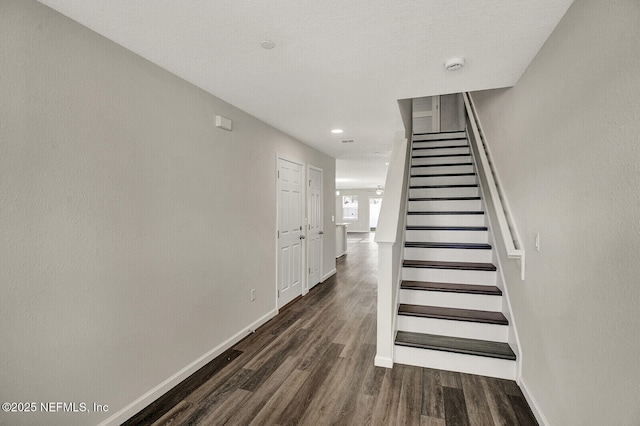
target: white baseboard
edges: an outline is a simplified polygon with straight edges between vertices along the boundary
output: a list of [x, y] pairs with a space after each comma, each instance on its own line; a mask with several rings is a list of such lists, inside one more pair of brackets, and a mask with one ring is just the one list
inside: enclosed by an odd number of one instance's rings
[[323, 282], [327, 279], [336, 274], [337, 273], [337, 269], [334, 268], [334, 269], [323, 276], [322, 281]]
[[392, 359], [388, 357], [376, 356], [374, 360], [374, 365], [380, 367], [388, 368], [392, 368], [394, 363]]
[[549, 426], [549, 423], [541, 409], [536, 399], [531, 392], [530, 392], [521, 376], [517, 382], [534, 415], [540, 426]]
[[237, 343], [253, 331], [277, 315], [278, 310], [272, 310], [262, 317], [219, 345], [212, 349], [159, 384], [99, 424], [98, 426], [104, 426], [119, 425], [133, 416], [164, 394], [231, 347]]

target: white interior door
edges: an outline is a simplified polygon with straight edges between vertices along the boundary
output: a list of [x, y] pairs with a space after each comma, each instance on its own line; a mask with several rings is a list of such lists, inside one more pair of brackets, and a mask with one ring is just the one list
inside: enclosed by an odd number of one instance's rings
[[430, 133], [436, 133], [440, 132], [440, 96], [430, 96], [432, 97], [414, 98], [412, 103], [413, 131], [414, 134]]
[[278, 158], [277, 172], [278, 204], [278, 227], [277, 234], [278, 246], [277, 263], [278, 309], [302, 294], [303, 242], [304, 236], [302, 231], [303, 227], [303, 200], [302, 195], [303, 165], [280, 158]]
[[308, 183], [309, 181], [308, 196], [308, 231], [307, 235], [308, 267], [308, 285], [310, 289], [321, 281], [322, 277], [322, 271], [323, 233], [323, 215], [322, 190], [323, 170], [309, 166]]

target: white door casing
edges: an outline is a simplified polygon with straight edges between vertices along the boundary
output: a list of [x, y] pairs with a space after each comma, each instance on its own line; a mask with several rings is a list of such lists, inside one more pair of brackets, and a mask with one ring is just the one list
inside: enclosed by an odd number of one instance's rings
[[279, 157], [277, 161], [277, 202], [278, 208], [277, 215], [278, 219], [277, 240], [277, 285], [278, 309], [302, 294], [303, 280], [303, 242], [304, 236], [303, 231], [303, 212], [304, 208], [303, 191], [303, 165]]
[[307, 195], [308, 203], [308, 226], [307, 241], [308, 287], [310, 289], [321, 281], [322, 277], [323, 228], [323, 213], [322, 190], [323, 170], [309, 165], [308, 172], [308, 191]]

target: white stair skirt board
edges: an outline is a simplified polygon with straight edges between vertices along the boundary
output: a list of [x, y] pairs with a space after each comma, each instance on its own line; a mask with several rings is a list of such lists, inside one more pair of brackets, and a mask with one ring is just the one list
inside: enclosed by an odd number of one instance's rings
[[515, 380], [516, 376], [516, 363], [515, 361], [463, 354], [395, 345], [394, 352], [394, 362], [402, 364], [473, 374], [506, 379]]
[[459, 197], [475, 197], [479, 196], [479, 191], [478, 187], [444, 187], [440, 188], [411, 188], [409, 191], [409, 198], [436, 198]]
[[399, 296], [399, 303], [406, 304], [432, 306], [489, 311], [501, 311], [502, 307], [502, 296], [496, 295], [473, 294], [436, 291], [432, 291], [405, 289], [401, 289]]
[[410, 186], [440, 185], [472, 184], [476, 184], [477, 183], [475, 175], [466, 175], [462, 176], [442, 176], [420, 177], [410, 177]]
[[408, 212], [448, 211], [478, 211], [482, 209], [482, 205], [481, 200], [440, 200], [436, 201], [409, 201], [408, 206]]
[[443, 147], [456, 146], [469, 147], [468, 139], [455, 139], [453, 140], [431, 141], [417, 141], [417, 140], [413, 142], [412, 148], [426, 148]]
[[452, 320], [418, 317], [414, 316], [398, 315], [397, 322], [397, 327], [398, 331], [405, 331], [446, 336], [508, 343], [508, 325], [502, 325]]
[[418, 214], [414, 215], [407, 215], [407, 226], [469, 226], [480, 227], [485, 226], [485, 219], [484, 214], [441, 214], [421, 215]]
[[458, 163], [468, 163], [473, 161], [469, 155], [464, 156], [458, 156], [436, 157], [416, 157], [412, 158], [411, 163], [411, 167], [442, 165]]
[[488, 231], [473, 231], [451, 230], [406, 230], [406, 241], [413, 242], [446, 242], [469, 243], [488, 243]]
[[474, 173], [473, 164], [468, 165], [459, 165], [453, 166], [449, 165], [435, 166], [425, 167], [427, 166], [419, 166], [411, 167], [411, 176], [420, 175], [431, 175], [435, 174], [456, 173]]
[[488, 263], [492, 262], [492, 249], [453, 249], [409, 247], [404, 247], [404, 260], [436, 261], [465, 262]]
[[487, 285], [495, 286], [496, 282], [496, 271], [486, 271], [466, 270], [446, 269], [424, 268], [403, 267], [402, 274], [402, 279], [409, 281], [423, 281], [451, 283]]
[[444, 140], [449, 139], [466, 138], [466, 132], [462, 131], [456, 132], [447, 132], [427, 134], [417, 135], [413, 135], [413, 141], [426, 140]]

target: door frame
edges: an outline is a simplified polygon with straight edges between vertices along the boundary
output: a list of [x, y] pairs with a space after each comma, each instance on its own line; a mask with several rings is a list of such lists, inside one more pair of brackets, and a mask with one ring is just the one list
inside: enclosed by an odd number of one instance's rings
[[[275, 246], [275, 295], [274, 293], [276, 310], [278, 313], [280, 309], [279, 302], [278, 264], [279, 260], [279, 249], [278, 245], [279, 241], [278, 234], [279, 228], [278, 228], [280, 216], [279, 197], [279, 189], [280, 187], [278, 174], [279, 170], [278, 163], [280, 159], [300, 165], [302, 170], [301, 199], [301, 210], [303, 218], [303, 229], [301, 232], [305, 237], [302, 241], [301, 256], [301, 271], [307, 271], [306, 251], [306, 235], [307, 225], [305, 201], [307, 192], [305, 182], [307, 178], [306, 175], [306, 163], [293, 157], [277, 153], [275, 160], [275, 171], [274, 175], [275, 181], [275, 191], [276, 213], [274, 228]], [[305, 289], [307, 286], [307, 273], [301, 273], [301, 295], [305, 295]]]
[[[310, 180], [311, 170], [318, 171], [320, 174], [320, 219], [321, 229], [324, 233], [324, 173], [323, 169], [309, 164], [307, 168], [307, 174], [306, 179], [309, 183], [310, 187]], [[319, 253], [320, 251], [319, 270], [320, 278], [317, 284], [314, 284], [314, 286], [322, 282], [323, 276], [323, 257], [324, 237], [320, 235], [320, 246]], [[310, 191], [307, 191], [306, 195], [307, 201], [307, 213], [305, 221], [307, 232], [309, 229], [309, 218], [311, 210], [311, 202]], [[304, 294], [308, 293], [311, 288], [309, 285], [309, 280], [307, 279], [302, 293]], [[309, 244], [307, 244], [306, 251], [307, 265], [309, 264]], [[305, 270], [309, 271], [307, 266]], [[307, 278], [310, 275], [307, 273]]]

